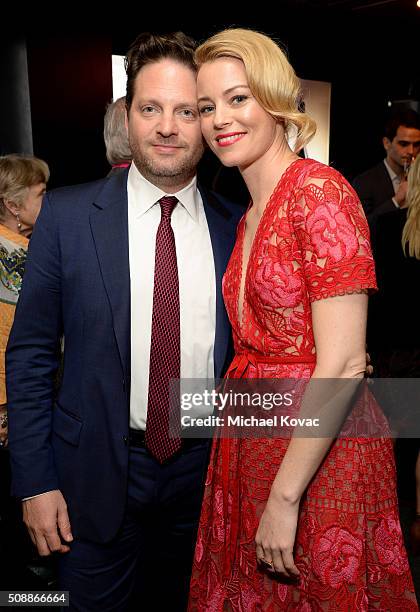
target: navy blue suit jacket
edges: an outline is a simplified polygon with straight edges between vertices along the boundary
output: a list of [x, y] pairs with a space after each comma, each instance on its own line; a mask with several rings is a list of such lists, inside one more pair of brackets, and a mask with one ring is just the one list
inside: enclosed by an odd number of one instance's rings
[[[60, 488], [67, 502], [74, 535], [100, 542], [107, 541], [115, 535], [123, 518], [127, 489], [130, 380], [130, 278], [128, 240], [127, 171], [96, 182], [56, 190], [47, 194], [31, 240], [23, 285], [7, 350], [7, 387], [10, 428], [9, 434], [12, 469], [12, 494], [21, 498]], [[221, 377], [230, 357], [230, 328], [221, 293], [221, 282], [234, 242], [241, 209], [216, 195], [201, 189], [213, 250], [217, 285], [215, 353], [215, 377]], [[64, 360], [62, 380], [57, 394], [54, 383], [60, 360], [60, 339], [64, 335]]]

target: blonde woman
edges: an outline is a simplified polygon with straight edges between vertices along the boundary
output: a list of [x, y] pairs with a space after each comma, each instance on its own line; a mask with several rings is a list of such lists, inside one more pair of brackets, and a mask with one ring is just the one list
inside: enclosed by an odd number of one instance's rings
[[[238, 166], [253, 200], [238, 228], [237, 239], [224, 279], [224, 300], [232, 324], [236, 354], [227, 374], [232, 378], [306, 378], [349, 379], [357, 383], [365, 371], [365, 333], [368, 290], [376, 287], [367, 224], [355, 192], [337, 171], [313, 160], [298, 158], [298, 153], [315, 132], [314, 122], [299, 110], [300, 97], [299, 82], [283, 51], [266, 35], [242, 29], [230, 29], [215, 35], [197, 49], [198, 103], [203, 134], [208, 144], [225, 166]], [[391, 440], [312, 438], [214, 439], [191, 579], [190, 611], [317, 610], [418, 609], [399, 524]], [[298, 132], [294, 151], [286, 138], [293, 127]], [[372, 402], [371, 417], [381, 418]]]
[[6, 446], [8, 429], [4, 355], [22, 282], [29, 238], [40, 210], [43, 197], [49, 177], [49, 170], [47, 164], [42, 160], [34, 157], [14, 155], [7, 155], [0, 158], [0, 343], [0, 446]]
[[403, 229], [402, 238], [402, 244], [404, 251], [408, 251], [409, 256], [420, 260], [420, 155], [412, 162], [408, 176], [407, 196], [406, 201], [408, 210], [407, 213], [407, 219]]

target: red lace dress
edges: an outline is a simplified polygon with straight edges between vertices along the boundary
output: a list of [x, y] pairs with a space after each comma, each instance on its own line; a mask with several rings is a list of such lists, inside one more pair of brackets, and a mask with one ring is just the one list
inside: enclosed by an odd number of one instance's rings
[[[292, 585], [261, 570], [257, 565], [254, 539], [273, 481], [288, 445], [287, 439], [214, 439], [207, 478], [192, 575], [189, 611], [313, 611], [418, 610], [399, 522], [396, 492], [396, 478], [392, 445], [390, 439], [337, 439], [308, 488], [301, 502], [295, 546], [295, 561], [300, 573], [299, 583]], [[311, 376], [315, 363], [315, 350], [311, 319], [311, 301], [376, 287], [367, 223], [354, 191], [337, 171], [313, 160], [298, 159], [286, 170], [270, 198], [255, 235], [246, 272], [242, 324], [238, 316], [243, 243], [245, 222], [241, 220], [236, 243], [224, 279], [223, 289], [226, 306], [233, 329], [236, 355], [227, 375], [233, 377], [301, 378]]]

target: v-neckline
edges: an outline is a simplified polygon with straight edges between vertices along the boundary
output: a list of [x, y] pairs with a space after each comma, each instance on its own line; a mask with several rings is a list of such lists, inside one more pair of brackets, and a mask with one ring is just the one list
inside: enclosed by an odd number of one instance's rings
[[[263, 221], [267, 214], [273, 200], [282, 183], [289, 171], [297, 162], [306, 160], [300, 157], [291, 162], [284, 171], [275, 186], [270, 196], [259, 220], [253, 237], [248, 256], [248, 260], [244, 272], [244, 242], [247, 216], [253, 205], [252, 199], [243, 218], [239, 249], [239, 280], [237, 293], [235, 298], [236, 306], [236, 317], [241, 338], [245, 320], [245, 307], [246, 303], [245, 299], [247, 280], [249, 270], [249, 266], [257, 241], [258, 235], [261, 229]], [[239, 305], [242, 296], [242, 307]]]

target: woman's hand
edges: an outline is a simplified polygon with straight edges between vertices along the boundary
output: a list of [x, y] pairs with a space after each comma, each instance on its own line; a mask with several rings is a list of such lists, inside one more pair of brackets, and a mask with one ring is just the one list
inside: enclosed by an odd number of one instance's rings
[[275, 494], [273, 488], [260, 521], [255, 540], [257, 559], [263, 568], [273, 573], [277, 573], [290, 578], [299, 576], [299, 571], [294, 563], [293, 550], [296, 534], [299, 504], [300, 500], [291, 502]]
[[4, 404], [0, 406], [0, 447], [6, 447], [8, 440], [8, 427], [7, 410], [7, 406]]

